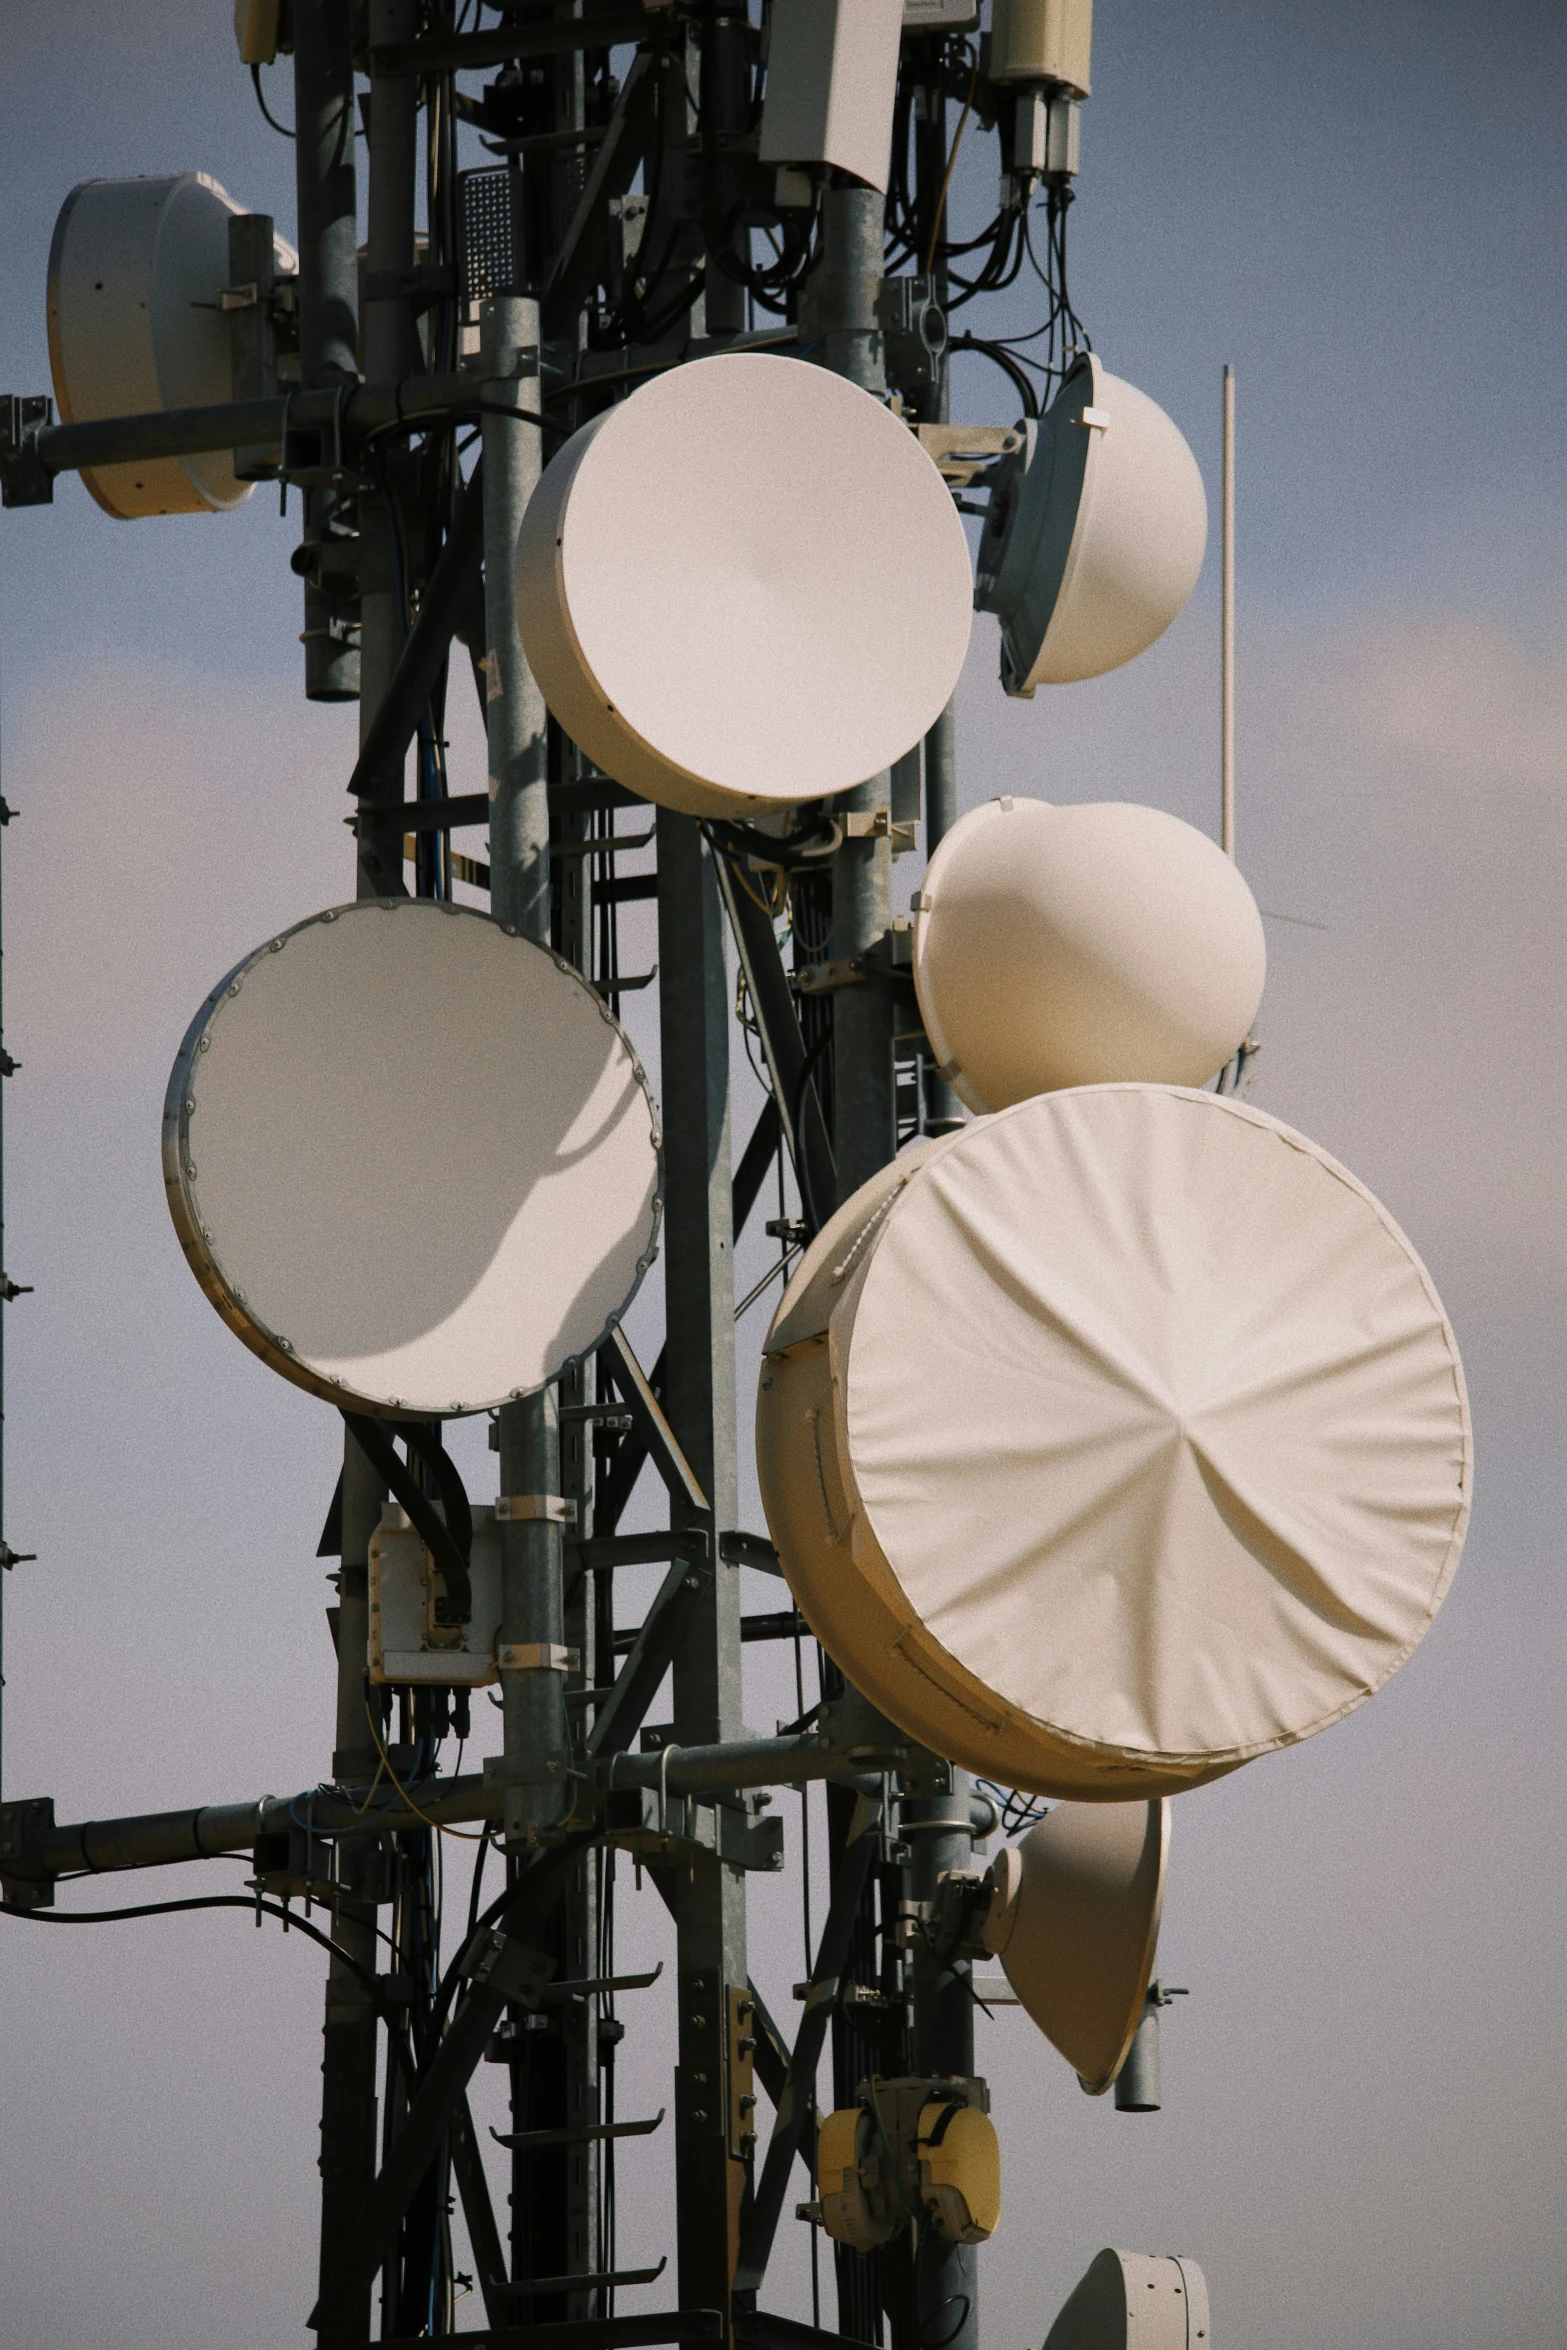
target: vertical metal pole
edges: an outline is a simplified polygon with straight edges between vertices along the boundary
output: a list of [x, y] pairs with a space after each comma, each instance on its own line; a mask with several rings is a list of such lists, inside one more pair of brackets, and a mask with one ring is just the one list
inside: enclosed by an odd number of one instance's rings
[[[4, 1309], [9, 1300], [0, 1298], [0, 1798], [4, 1790], [4, 1579], [12, 1564], [12, 1554], [5, 1538], [4, 1499]], [[5, 1274], [3, 1174], [4, 1072], [7, 1062], [3, 1044], [3, 1009], [0, 1009], [0, 1280], [9, 1279]], [[0, 838], [13, 813], [0, 795]], [[3, 889], [0, 889], [0, 911], [3, 911]]]
[[[378, 2021], [374, 1999], [361, 1978], [376, 1973], [377, 1850], [367, 1841], [343, 1846], [333, 1933], [342, 1955], [329, 1962], [322, 2126], [321, 2346], [363, 2342], [370, 2329], [369, 2289], [344, 2294], [336, 2285], [333, 2256], [374, 2176]], [[413, 261], [417, 83], [376, 79], [372, 89], [369, 288], [378, 298], [367, 305], [366, 358], [371, 376], [386, 381], [400, 371], [399, 309], [378, 291]], [[368, 1635], [368, 1548], [382, 1507], [379, 1480], [350, 1436], [344, 1454], [342, 1547], [337, 1622], [337, 1741], [333, 1774], [345, 1784], [368, 1783], [377, 1764], [365, 1700]], [[361, 555], [376, 557], [361, 573], [362, 607], [360, 734], [364, 740], [394, 667], [402, 631], [392, 572], [390, 531], [375, 491], [361, 506]], [[415, 26], [414, 0], [371, 0], [371, 43], [410, 38]], [[320, 32], [330, 32], [334, 60], [346, 59], [349, 10], [338, 0], [315, 0]], [[347, 323], [340, 284], [325, 298], [316, 290], [317, 315], [341, 337]], [[360, 840], [357, 895], [373, 896], [381, 887], [369, 842]], [[348, 108], [347, 153], [352, 157], [352, 63], [339, 101]], [[341, 215], [335, 215], [329, 250], [340, 268]]]
[[[916, 2074], [972, 2076], [975, 2062], [973, 2004], [967, 1984], [918, 1945], [911, 1954], [913, 2001], [912, 2059]], [[978, 2248], [948, 2244], [927, 2230], [916, 2259], [915, 2308], [917, 2341], [942, 2343], [944, 2350], [978, 2350]], [[946, 1766], [950, 1793], [904, 1803], [911, 1852], [910, 1891], [916, 1900], [931, 1901], [942, 1873], [971, 1866], [969, 1778], [955, 1766]], [[950, 701], [925, 739], [925, 845], [929, 858], [957, 819], [955, 703]], [[931, 87], [929, 119], [919, 139], [918, 166], [921, 199], [933, 209], [947, 180], [947, 105]], [[948, 1081], [933, 1067], [927, 1073], [926, 1126], [939, 1132], [962, 1122], [962, 1106]], [[950, 420], [950, 373], [943, 363], [938, 420]], [[937, 258], [935, 292], [945, 308], [947, 285], [945, 264]], [[935, 1822], [952, 1822], [951, 1833], [942, 1832]]]
[[[708, 1534], [736, 1523], [737, 1474], [729, 1049], [729, 997], [722, 912], [712, 855], [691, 818], [661, 809], [657, 818], [660, 1005], [666, 1197], [664, 1255], [668, 1370], [664, 1403], [671, 1425], [711, 1505]], [[685, 2307], [727, 2308], [749, 2167], [729, 2105], [729, 2012], [747, 1985], [743, 1873], [711, 1856], [680, 1862], [672, 1889], [677, 1931], [679, 2054], [676, 2084], [677, 2246], [680, 2302]], [[742, 1734], [739, 1570], [717, 1560], [714, 1601], [693, 1624], [675, 1661], [673, 1735], [680, 1745], [735, 1738]], [[675, 1522], [702, 1523], [699, 1512], [675, 1510]]]
[[[547, 947], [551, 938], [548, 712], [523, 655], [516, 619], [512, 565], [521, 518], [542, 469], [540, 429], [494, 412], [506, 407], [540, 413], [539, 305], [516, 294], [500, 294], [481, 307], [481, 366], [490, 412], [483, 418], [487, 733], [491, 802], [491, 901], [493, 917]], [[502, 1650], [530, 1652], [534, 1661], [501, 1669], [505, 1840], [512, 1855], [528, 1850], [564, 1810], [563, 1782], [545, 1778], [545, 1766], [566, 1759], [565, 1673], [538, 1652], [565, 1645], [563, 1528], [542, 1514], [502, 1525]], [[590, 2266], [579, 2231], [570, 2242], [568, 2183], [591, 2153], [585, 2144], [547, 2153], [518, 2149], [512, 2160], [512, 2276], [561, 2273]], [[582, 2045], [555, 2036], [573, 2032], [575, 2017], [557, 2017], [549, 2030], [515, 2046], [512, 2072], [514, 2128], [580, 2126]], [[559, 1387], [553, 1383], [539, 1393], [504, 1405], [499, 1414], [500, 1481], [503, 1494], [544, 1498], [562, 1494]], [[567, 1903], [577, 1944], [557, 1953], [566, 1974], [593, 1972], [577, 1903]], [[552, 2299], [527, 2309], [529, 2323], [588, 2312]]]
[[[419, 83], [415, 77], [374, 75], [370, 94], [368, 211], [363, 336], [366, 379], [372, 383], [389, 384], [413, 371], [416, 355], [411, 301], [415, 246]], [[400, 451], [382, 459], [383, 479], [367, 485], [360, 499], [361, 741], [387, 690], [404, 637], [406, 581], [402, 579], [395, 506]], [[401, 842], [387, 834], [379, 841], [361, 838], [359, 895], [376, 896], [401, 883]], [[372, 48], [411, 40], [417, 28], [417, 0], [370, 0], [369, 31]], [[392, 860], [394, 880], [382, 871], [376, 849]], [[404, 797], [401, 771], [392, 798]]]
[[[710, 175], [712, 205], [721, 226], [745, 196], [745, 172], [741, 155], [719, 142], [743, 135], [747, 121], [750, 71], [748, 49], [750, 30], [745, 9], [722, 5], [703, 29], [701, 60], [701, 130], [705, 149], [704, 168]], [[746, 323], [746, 290], [709, 258], [705, 266], [703, 302], [705, 331], [715, 337], [742, 334]]]
[[[352, 0], [296, 0], [294, 11], [295, 145], [301, 386], [311, 390], [358, 381], [357, 220]], [[315, 486], [304, 492], [304, 543], [316, 552], [304, 593], [305, 692], [310, 700], [352, 700], [360, 690], [360, 663], [353, 623], [351, 509], [345, 514], [334, 486]], [[336, 561], [349, 567], [336, 572], [340, 592], [331, 590]]]
[[[512, 568], [520, 522], [543, 465], [540, 429], [491, 412], [483, 418], [487, 735], [489, 759], [491, 899], [493, 917], [543, 944], [549, 942], [550, 888], [546, 708], [523, 655], [515, 613]], [[486, 302], [481, 309], [481, 369], [491, 410], [504, 406], [540, 413], [538, 304], [530, 299], [507, 293]]]
[[1235, 484], [1234, 460], [1235, 380], [1233, 368], [1226, 363], [1223, 374], [1221, 689], [1221, 844], [1227, 856], [1235, 857], [1235, 655], [1234, 630], [1235, 598], [1234, 567]]
[[[914, 2026], [913, 2055], [915, 2073], [964, 2077], [974, 2074], [974, 2007], [967, 1983], [968, 1963], [950, 1967], [917, 1947], [913, 1955]], [[917, 2335], [919, 2342], [939, 2342], [945, 2350], [978, 2350], [978, 2247], [950, 2244], [927, 2231], [920, 2245], [916, 2267]], [[932, 1901], [943, 1872], [972, 1868], [969, 1778], [953, 1765], [950, 1770], [951, 1793], [906, 1806], [905, 1818], [919, 1829], [912, 1836], [912, 1888], [915, 1899]], [[950, 1835], [928, 1824], [939, 1820], [953, 1823]]]
[[[834, 1004], [834, 1138], [841, 1201], [894, 1156], [896, 1141], [890, 985], [875, 976], [838, 990]], [[876, 306], [882, 278], [884, 200], [877, 190], [848, 184], [824, 190], [821, 316], [828, 366], [878, 397], [885, 392], [884, 353]], [[884, 772], [833, 803], [847, 816], [850, 835], [835, 861], [833, 876], [833, 958], [856, 959], [888, 932], [891, 923], [890, 774]]]
[[[939, 249], [939, 219], [937, 213], [948, 180], [948, 104], [937, 86], [933, 59], [931, 81], [926, 84], [926, 117], [916, 126], [917, 213], [921, 223], [921, 245], [932, 253], [932, 293], [945, 313], [949, 287], [947, 264]], [[955, 700], [948, 703], [924, 740], [924, 797], [925, 844], [927, 862], [958, 818]], [[951, 1085], [931, 1062], [926, 1065], [925, 1123], [928, 1131], [942, 1132], [963, 1122], [963, 1108]], [[950, 358], [944, 352], [932, 421], [951, 421]]]
[[[492, 810], [490, 839], [492, 914], [543, 945], [550, 941], [550, 877], [547, 772], [547, 712], [522, 653], [515, 612], [512, 565], [522, 514], [542, 468], [539, 428], [490, 413], [483, 420], [484, 455], [487, 733]], [[564, 1675], [547, 1665], [533, 1665], [501, 1672], [506, 1766], [505, 1829], [508, 1844], [526, 1847], [561, 1810], [560, 1784], [520, 1783], [509, 1775], [566, 1755]], [[543, 1516], [504, 1525], [502, 1646], [563, 1645], [562, 1527]], [[538, 305], [518, 295], [500, 295], [481, 311], [481, 362], [490, 404], [540, 412]], [[506, 1495], [553, 1496], [560, 1491], [558, 1396], [554, 1388], [503, 1406], [500, 1415], [500, 1476]]]

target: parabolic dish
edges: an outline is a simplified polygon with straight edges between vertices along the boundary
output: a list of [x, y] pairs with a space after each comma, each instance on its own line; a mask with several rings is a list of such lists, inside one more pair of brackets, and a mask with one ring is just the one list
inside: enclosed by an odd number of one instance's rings
[[1099, 2095], [1117, 2078], [1142, 2020], [1158, 1941], [1169, 1847], [1170, 1805], [1167, 1800], [1142, 1805], [1059, 1803], [1016, 1844], [1004, 1848], [988, 1873], [993, 1895], [983, 1937], [1030, 2018], [1074, 2068], [1088, 2093]]
[[1008, 694], [1030, 699], [1040, 684], [1062, 684], [1098, 676], [1133, 659], [1157, 640], [1183, 610], [1200, 574], [1208, 521], [1202, 479], [1191, 450], [1169, 416], [1137, 388], [1108, 372], [1095, 354], [1084, 353], [1068, 372], [1043, 419], [1023, 425], [1023, 449], [1000, 468], [978, 552], [976, 604], [1001, 619], [1001, 679]]
[[520, 632], [530, 665], [551, 710], [571, 737], [609, 774], [647, 798], [699, 816], [751, 815], [849, 789], [879, 773], [918, 743], [952, 695], [970, 636], [972, 575], [964, 532], [945, 483], [911, 432], [873, 397], [821, 367], [761, 353], [723, 354], [666, 372], [578, 432], [547, 466], [518, 536], [516, 587]]
[[1164, 810], [1125, 802], [1057, 805], [1019, 796], [995, 799], [968, 812], [943, 836], [917, 899], [912, 973], [924, 1024], [943, 1072], [970, 1110], [997, 1110], [1042, 1090], [1124, 1080], [1200, 1086], [1221, 1071], [1245, 1040], [1262, 996], [1267, 961], [1261, 918], [1238, 867], [1210, 838]]
[[655, 1253], [660, 1209], [660, 1141], [653, 1102], [631, 1043], [583, 978], [551, 953], [477, 913], [429, 900], [366, 901], [321, 914], [268, 942], [219, 984], [189, 1029], [171, 1075], [162, 1130], [165, 1180], [178, 1237], [204, 1291], [243, 1341], [289, 1380], [336, 1403], [388, 1416], [429, 1417], [476, 1411], [533, 1391], [595, 1345], [626, 1309]]
[[1427, 1274], [1387, 1212], [1325, 1152], [1263, 1113], [1212, 1093], [1119, 1084], [1043, 1094], [969, 1126], [869, 1184], [812, 1243], [770, 1330], [757, 1411], [758, 1469], [768, 1523], [802, 1612], [840, 1667], [890, 1718], [941, 1754], [1019, 1788], [1102, 1799], [1174, 1793], [1325, 1728], [1376, 1692], [1426, 1632], [1459, 1560], [1471, 1493], [1471, 1432], [1458, 1348]]

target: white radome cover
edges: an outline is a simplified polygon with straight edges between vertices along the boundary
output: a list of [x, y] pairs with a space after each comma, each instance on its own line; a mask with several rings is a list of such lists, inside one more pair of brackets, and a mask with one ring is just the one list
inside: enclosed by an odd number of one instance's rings
[[190, 1027], [171, 1075], [162, 1130], [165, 1180], [177, 1234], [202, 1287], [239, 1337], [284, 1377], [336, 1403], [390, 1416], [434, 1417], [476, 1411], [533, 1391], [599, 1342], [629, 1304], [655, 1252], [660, 1211], [661, 1143], [650, 1090], [629, 1040], [583, 977], [550, 952], [476, 912], [427, 900], [364, 901], [315, 916], [267, 943], [219, 984]]
[[[226, 403], [234, 396], [229, 321], [218, 308], [218, 295], [230, 282], [228, 227], [242, 208], [208, 173], [188, 172], [168, 177], [87, 181], [71, 190], [57, 218], [49, 261], [47, 311], [49, 348], [56, 403], [65, 423]], [[83, 469], [82, 481], [105, 511], [119, 519], [231, 509], [250, 497], [254, 484], [238, 480], [232, 451], [211, 451]], [[274, 240], [279, 271], [297, 268], [297, 256], [280, 238]]]
[[1251, 891], [1233, 861], [1206, 835], [1162, 809], [1126, 802], [1056, 805], [1021, 795], [989, 800], [961, 817], [938, 844], [917, 901], [912, 973], [924, 1023], [942, 1070], [969, 1109], [984, 1113], [1048, 1089], [1125, 1080], [1199, 1086], [1219, 1073], [1245, 1041], [1261, 1001], [1267, 966], [1262, 922]]
[[[758, 1418], [758, 1461], [769, 1522], [800, 1606], [843, 1670], [889, 1715], [958, 1761], [1055, 1794], [1169, 1794], [1324, 1728], [1375, 1693], [1423, 1636], [1456, 1568], [1470, 1504], [1472, 1442], [1456, 1342], [1426, 1272], [1385, 1209], [1321, 1149], [1258, 1110], [1206, 1092], [1120, 1084], [1039, 1095], [937, 1144], [849, 1244], [829, 1231], [809, 1251], [770, 1332]], [[803, 1402], [810, 1436], [789, 1420]]]
[[754, 351], [714, 356], [658, 376], [576, 434], [547, 466], [519, 532], [515, 580], [520, 636], [540, 690], [565, 731], [609, 774], [648, 799], [701, 816], [749, 816], [847, 790], [881, 772], [920, 741], [953, 693], [970, 636], [972, 576], [966, 538], [945, 483], [913, 434], [874, 398], [826, 369]]

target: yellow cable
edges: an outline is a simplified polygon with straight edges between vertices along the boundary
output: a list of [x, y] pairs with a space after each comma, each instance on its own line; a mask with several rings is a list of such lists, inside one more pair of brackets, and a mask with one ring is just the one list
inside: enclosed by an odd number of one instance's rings
[[416, 1816], [438, 1832], [462, 1840], [482, 1842], [492, 1832], [487, 1830], [476, 1833], [456, 1829], [436, 1820], [421, 1810], [398, 1779], [391, 1765], [371, 1708], [367, 1695], [364, 1702], [367, 1719], [381, 1762], [403, 1801]]
[[938, 241], [951, 179], [965, 127], [972, 105], [978, 74], [978, 58], [976, 54], [967, 94], [949, 155], [939, 194], [929, 246], [926, 257], [924, 274], [928, 277], [932, 271], [936, 246]]

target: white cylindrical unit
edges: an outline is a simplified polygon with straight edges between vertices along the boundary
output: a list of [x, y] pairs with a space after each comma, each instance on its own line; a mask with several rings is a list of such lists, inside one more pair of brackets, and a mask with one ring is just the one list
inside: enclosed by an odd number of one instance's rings
[[1048, 1089], [1122, 1080], [1201, 1086], [1222, 1069], [1245, 1040], [1261, 1000], [1266, 962], [1261, 918], [1239, 869], [1205, 834], [1162, 810], [1131, 803], [1057, 804], [1005, 796], [968, 812], [941, 840], [917, 902], [913, 972], [922, 1018], [944, 1075], [972, 1111], [996, 1110]]
[[758, 1400], [757, 1466], [767, 1520], [791, 1587], [813, 1630], [857, 1689], [932, 1750], [1007, 1785], [1105, 1800], [1176, 1793], [1326, 1727], [1373, 1695], [1422, 1638], [1456, 1570], [1472, 1482], [1468, 1410], [1455, 1340], [1424, 1269], [1383, 1208], [1326, 1153], [1261, 1112], [1213, 1093], [1149, 1086], [1099, 1086], [1036, 1096], [896, 1162], [846, 1204], [808, 1250], [770, 1328]]
[[1125, 664], [1157, 640], [1185, 607], [1200, 572], [1206, 543], [1206, 500], [1196, 460], [1176, 425], [1152, 400], [1086, 353], [1069, 372], [1044, 419], [1024, 427], [1024, 448], [1001, 469], [980, 542], [976, 603], [1002, 620], [1002, 680], [1009, 694], [1030, 698], [1038, 686], [1084, 680]]
[[[218, 301], [229, 280], [228, 223], [242, 208], [205, 173], [189, 172], [174, 177], [91, 181], [73, 188], [56, 220], [48, 271], [48, 338], [56, 404], [66, 423], [224, 403], [233, 398], [229, 328]], [[82, 470], [82, 480], [103, 510], [121, 519], [232, 508], [249, 497], [253, 485], [235, 477], [231, 452], [206, 452]], [[294, 254], [280, 244], [279, 257], [292, 269]]]
[[698, 361], [656, 378], [575, 435], [547, 467], [520, 532], [515, 582], [523, 648], [549, 706], [568, 733], [607, 773], [649, 799], [700, 816], [750, 816], [846, 790], [879, 773], [920, 742], [953, 692], [970, 635], [972, 577], [964, 532], [943, 480], [915, 438], [879, 401], [825, 369], [771, 355], [738, 353]]
[[203, 1289], [234, 1332], [283, 1377], [337, 1404], [384, 1415], [423, 1418], [474, 1412], [533, 1391], [599, 1344], [626, 1309], [655, 1253], [660, 1210], [660, 1139], [651, 1094], [631, 1043], [583, 976], [550, 952], [479, 914], [446, 903], [409, 899], [360, 902], [324, 913], [272, 939], [219, 983], [188, 1031], [170, 1079], [163, 1125], [164, 1176], [177, 1235]]

